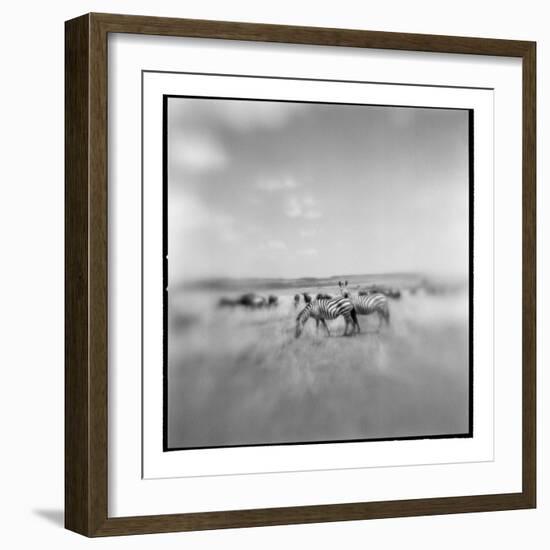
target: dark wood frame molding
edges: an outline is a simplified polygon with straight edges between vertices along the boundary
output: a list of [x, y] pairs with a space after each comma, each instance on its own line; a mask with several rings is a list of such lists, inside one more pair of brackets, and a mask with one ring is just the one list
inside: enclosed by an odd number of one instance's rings
[[[69, 529], [88, 536], [100, 536], [334, 521], [531, 508], [536, 506], [536, 142], [536, 46], [535, 42], [350, 30], [102, 14], [88, 14], [66, 22], [65, 30], [66, 126], [65, 142], [66, 330], [65, 373], [65, 525]], [[523, 487], [520, 493], [276, 508], [116, 518], [108, 518], [107, 419], [107, 292], [107, 39], [108, 33], [125, 33], [353, 47], [515, 57], [522, 58], [523, 76], [523, 368]]]

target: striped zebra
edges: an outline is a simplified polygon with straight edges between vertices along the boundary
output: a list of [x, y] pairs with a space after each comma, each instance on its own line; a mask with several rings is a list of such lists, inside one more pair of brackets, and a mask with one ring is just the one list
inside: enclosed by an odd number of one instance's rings
[[340, 297], [332, 299], [316, 299], [311, 301], [301, 310], [296, 319], [296, 328], [295, 335], [297, 339], [301, 335], [304, 326], [310, 317], [316, 319], [317, 330], [320, 322], [325, 328], [329, 337], [330, 332], [325, 320], [331, 320], [343, 316], [346, 324], [345, 327], [344, 336], [348, 336], [348, 330], [351, 323], [351, 335], [355, 328], [360, 333], [360, 328], [357, 320], [357, 316], [351, 300]]
[[353, 294], [348, 287], [348, 282], [346, 279], [345, 283], [339, 282], [340, 293], [345, 298], [349, 299], [353, 304], [358, 315], [369, 315], [374, 313], [378, 313], [379, 323], [378, 331], [383, 324], [388, 326], [390, 321], [390, 315], [388, 301], [387, 297], [383, 294], [378, 292], [362, 295]]

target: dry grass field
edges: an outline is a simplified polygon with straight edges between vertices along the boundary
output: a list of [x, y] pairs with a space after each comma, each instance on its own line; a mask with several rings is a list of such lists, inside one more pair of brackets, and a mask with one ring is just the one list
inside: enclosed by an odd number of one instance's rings
[[295, 319], [303, 304], [295, 309], [293, 295], [300, 291], [336, 293], [337, 289], [308, 286], [264, 291], [279, 296], [279, 306], [270, 309], [218, 308], [217, 302], [224, 293], [212, 291], [178, 291], [170, 294], [168, 341], [168, 447], [173, 448], [411, 437], [467, 433], [469, 420], [468, 303], [466, 290], [430, 294], [421, 290], [413, 294], [405, 291], [399, 300], [390, 300], [391, 325], [377, 333], [378, 319], [360, 315], [361, 334], [343, 338], [344, 323], [342, 319], [328, 322], [332, 334], [328, 338], [322, 328], [316, 333], [314, 320], [309, 321], [301, 338], [294, 338]]

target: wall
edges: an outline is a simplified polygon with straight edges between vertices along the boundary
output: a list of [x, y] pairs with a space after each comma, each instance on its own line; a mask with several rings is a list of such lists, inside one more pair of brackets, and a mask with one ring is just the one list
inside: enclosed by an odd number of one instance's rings
[[545, 460], [550, 434], [542, 432], [550, 414], [541, 397], [550, 393], [543, 367], [550, 346], [542, 341], [550, 306], [548, 296], [540, 287], [550, 256], [541, 246], [550, 230], [550, 204], [543, 185], [548, 161], [542, 156], [550, 127], [548, 111], [550, 66], [545, 57], [550, 41], [545, 3], [528, 0], [518, 3], [466, 1], [449, 3], [433, 1], [340, 2], [313, 2], [285, 0], [270, 2], [207, 0], [176, 3], [164, 0], [124, 2], [120, 0], [102, 1], [43, 2], [23, 0], [5, 5], [2, 14], [2, 81], [0, 85], [0, 130], [2, 150], [0, 199], [1, 247], [4, 259], [1, 272], [0, 301], [2, 336], [0, 371], [0, 417], [2, 438], [0, 500], [2, 523], [0, 538], [8, 548], [28, 547], [32, 542], [58, 548], [81, 548], [99, 544], [103, 548], [145, 548], [152, 544], [162, 547], [206, 548], [215, 545], [238, 545], [244, 548], [313, 545], [321, 548], [379, 546], [390, 548], [401, 546], [451, 549], [486, 543], [500, 550], [530, 543], [530, 548], [542, 548], [550, 510], [548, 477], [542, 467], [539, 473], [539, 508], [535, 511], [522, 511], [418, 518], [137, 537], [90, 541], [61, 529], [63, 498], [63, 42], [63, 21], [89, 11], [96, 11], [382, 30], [538, 40], [539, 249], [539, 465]]

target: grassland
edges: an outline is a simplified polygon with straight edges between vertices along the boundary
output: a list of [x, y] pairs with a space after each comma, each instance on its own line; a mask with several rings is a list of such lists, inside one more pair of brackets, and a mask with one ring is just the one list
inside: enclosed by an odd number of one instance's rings
[[[340, 319], [329, 323], [333, 335], [329, 337], [310, 320], [300, 340], [294, 337], [295, 318], [298, 311], [293, 304], [294, 293], [301, 291], [337, 291], [325, 283], [304, 285], [302, 280], [291, 284], [278, 286], [279, 307], [270, 309], [217, 308], [216, 304], [223, 291], [219, 289], [181, 289], [170, 295], [168, 374], [168, 444], [172, 448], [359, 439], [392, 438], [467, 433], [469, 420], [468, 309], [467, 293], [462, 289], [429, 294], [422, 289], [414, 294], [405, 291], [401, 299], [391, 301], [391, 326], [376, 334], [377, 318], [359, 317], [362, 334], [343, 338], [344, 322]], [[259, 290], [273, 293], [271, 285]]]

